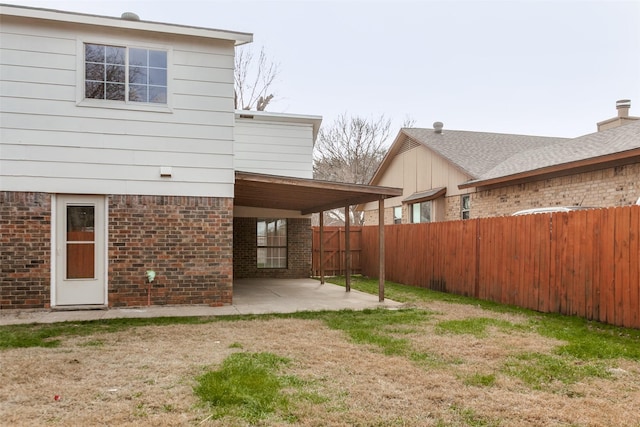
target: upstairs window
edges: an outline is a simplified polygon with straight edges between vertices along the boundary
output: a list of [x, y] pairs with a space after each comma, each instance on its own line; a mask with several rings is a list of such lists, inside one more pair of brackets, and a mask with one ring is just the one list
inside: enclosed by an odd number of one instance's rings
[[85, 98], [132, 102], [163, 104], [167, 103], [167, 51], [94, 44], [85, 44]]

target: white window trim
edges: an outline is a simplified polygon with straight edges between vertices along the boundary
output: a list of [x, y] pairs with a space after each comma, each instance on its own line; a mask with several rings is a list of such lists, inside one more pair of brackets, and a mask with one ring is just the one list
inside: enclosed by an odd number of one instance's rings
[[[174, 87], [173, 78], [173, 50], [171, 46], [140, 43], [132, 43], [126, 40], [106, 37], [102, 39], [77, 39], [76, 96], [76, 105], [80, 107], [105, 108], [109, 109], [126, 110], [145, 111], [163, 113], [173, 113], [173, 91]], [[117, 46], [122, 46], [128, 49], [136, 48], [167, 51], [167, 104], [162, 104], [144, 103], [129, 101], [123, 101], [92, 99], [85, 98], [85, 44], [93, 44]]]
[[[412, 224], [429, 223], [435, 222], [434, 219], [434, 204], [432, 199], [428, 200], [422, 201], [421, 202], [417, 202], [409, 204], [410, 216], [410, 221]], [[420, 222], [422, 221], [415, 222], [414, 217], [414, 205], [420, 205], [424, 203], [429, 203], [430, 205], [430, 221], [426, 222]]]

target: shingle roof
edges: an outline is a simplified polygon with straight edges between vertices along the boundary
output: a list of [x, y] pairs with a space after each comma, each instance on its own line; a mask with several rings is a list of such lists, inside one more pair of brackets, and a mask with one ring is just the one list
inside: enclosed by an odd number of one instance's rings
[[522, 152], [533, 149], [540, 149], [567, 141], [567, 138], [547, 137], [479, 132], [449, 130], [445, 129], [440, 133], [435, 133], [433, 129], [415, 128], [403, 128], [403, 132], [412, 139], [426, 146], [460, 168], [466, 173], [476, 179], [481, 177], [508, 159]]
[[525, 151], [512, 155], [490, 169], [478, 176], [478, 180], [485, 180], [503, 177], [544, 168], [623, 152], [640, 148], [640, 121], [607, 130], [586, 135], [572, 139], [558, 142], [550, 146], [545, 146], [538, 148], [531, 148]]
[[427, 191], [419, 192], [415, 193], [408, 197], [403, 200], [403, 204], [404, 203], [420, 200], [426, 201], [429, 200], [434, 199], [443, 195], [446, 194], [446, 187], [440, 187], [432, 189]]

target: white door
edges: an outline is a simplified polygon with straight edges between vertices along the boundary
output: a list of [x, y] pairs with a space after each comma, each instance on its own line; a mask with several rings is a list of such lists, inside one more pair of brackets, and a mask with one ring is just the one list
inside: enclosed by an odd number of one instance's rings
[[105, 244], [106, 239], [105, 198], [100, 196], [59, 195], [56, 201], [56, 278], [54, 286], [55, 298], [55, 305], [106, 305]]

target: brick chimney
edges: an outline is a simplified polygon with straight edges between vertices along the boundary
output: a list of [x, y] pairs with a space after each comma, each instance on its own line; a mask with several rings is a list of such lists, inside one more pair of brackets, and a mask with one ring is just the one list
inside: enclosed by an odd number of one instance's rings
[[631, 100], [627, 99], [622, 99], [617, 101], [616, 100], [617, 117], [616, 117], [597, 123], [598, 132], [610, 129], [630, 123], [635, 120], [639, 120], [640, 117], [629, 116], [629, 112], [631, 105]]

